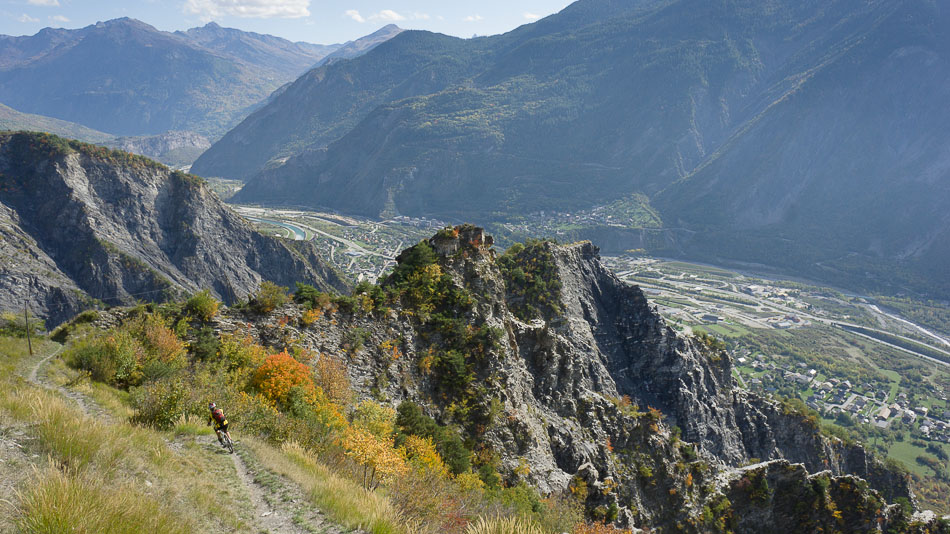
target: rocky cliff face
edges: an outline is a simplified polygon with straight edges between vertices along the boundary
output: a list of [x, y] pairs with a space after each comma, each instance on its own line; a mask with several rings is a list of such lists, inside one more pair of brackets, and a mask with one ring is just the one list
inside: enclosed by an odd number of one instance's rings
[[[420, 263], [408, 274], [399, 270], [425, 254], [406, 251], [397, 270], [381, 285], [384, 292], [415, 276], [447, 277], [456, 291], [457, 322], [449, 310], [409, 292], [383, 307], [375, 306], [371, 290], [358, 295], [352, 309], [330, 309], [311, 325], [302, 327], [300, 307], [290, 304], [264, 317], [233, 311], [216, 318], [218, 331], [245, 329], [269, 346], [282, 347], [296, 343], [347, 360], [353, 385], [360, 394], [392, 402], [414, 401], [443, 424], [457, 424], [481, 456], [496, 456], [499, 472], [511, 482], [524, 479], [546, 493], [584, 486], [593, 515], [638, 528], [696, 532], [789, 530], [805, 532], [848, 521], [846, 531], [884, 530], [910, 522], [906, 512], [885, 503], [899, 497], [914, 499], [903, 477], [888, 470], [860, 447], [823, 438], [806, 415], [793, 413], [771, 401], [736, 389], [728, 355], [669, 329], [638, 288], [624, 284], [600, 263], [597, 248], [589, 243], [561, 246], [544, 243], [498, 258], [480, 229], [460, 226], [453, 232], [441, 232], [426, 243], [438, 260]], [[471, 375], [465, 383], [458, 369], [444, 363], [461, 339], [468, 343], [462, 366]], [[766, 462], [739, 468], [754, 457]], [[453, 294], [435, 281], [436, 293]], [[841, 520], [836, 505], [849, 507]]]
[[342, 279], [319, 259], [310, 245], [285, 243], [256, 233], [196, 178], [142, 158], [41, 134], [0, 134], [0, 227], [3, 276], [0, 280], [0, 309], [20, 309], [26, 297], [36, 313], [55, 325], [98, 300], [108, 305], [126, 304], [141, 300], [160, 300], [207, 287], [228, 303], [245, 296], [265, 278], [286, 286], [301, 280], [326, 289], [346, 287]]

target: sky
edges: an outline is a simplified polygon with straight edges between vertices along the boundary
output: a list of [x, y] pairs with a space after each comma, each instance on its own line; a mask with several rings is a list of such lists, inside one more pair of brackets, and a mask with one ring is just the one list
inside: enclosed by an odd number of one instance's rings
[[122, 17], [139, 19], [161, 30], [174, 31], [203, 25], [212, 20], [222, 26], [279, 36], [291, 40], [323, 44], [340, 43], [366, 35], [387, 24], [393, 23], [405, 29], [422, 29], [463, 37], [502, 33], [556, 12], [570, 4], [571, 0], [481, 0], [477, 2], [463, 2], [448, 0], [0, 0], [0, 35], [32, 35], [44, 27], [79, 28], [101, 21]]

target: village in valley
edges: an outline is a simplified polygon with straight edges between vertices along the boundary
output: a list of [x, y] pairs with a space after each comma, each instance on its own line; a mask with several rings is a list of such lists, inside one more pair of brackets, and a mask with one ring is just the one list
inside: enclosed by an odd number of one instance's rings
[[882, 454], [900, 462], [916, 476], [934, 483], [918, 487], [933, 497], [950, 487], [950, 343], [947, 324], [916, 324], [883, 305], [884, 298], [856, 295], [799, 280], [790, 280], [634, 254], [603, 258], [619, 277], [640, 287], [672, 327], [683, 332], [706, 333], [722, 340], [732, 357], [734, 377], [740, 387], [786, 402], [791, 399], [812, 410], [830, 432], [862, 440]]

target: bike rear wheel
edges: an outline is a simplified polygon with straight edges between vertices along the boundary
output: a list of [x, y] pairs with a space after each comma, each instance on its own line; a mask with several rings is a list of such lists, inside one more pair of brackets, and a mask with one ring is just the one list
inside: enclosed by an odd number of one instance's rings
[[234, 451], [233, 446], [233, 442], [226, 434], [223, 436], [224, 446], [229, 452], [229, 453], [233, 454]]

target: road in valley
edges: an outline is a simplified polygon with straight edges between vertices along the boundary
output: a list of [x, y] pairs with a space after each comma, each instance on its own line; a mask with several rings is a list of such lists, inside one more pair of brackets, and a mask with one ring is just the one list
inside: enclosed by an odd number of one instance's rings
[[[757, 303], [763, 311], [774, 310], [780, 313], [793, 314], [814, 322], [841, 329], [850, 333], [945, 367], [950, 368], [950, 362], [939, 359], [853, 330], [854, 327], [898, 338], [908, 342], [919, 344], [940, 353], [945, 354], [950, 360], [950, 352], [926, 343], [891, 332], [871, 327], [813, 315], [800, 309], [790, 307], [758, 297], [719, 287], [715, 289], [731, 296], [737, 297]], [[682, 291], [674, 294], [688, 299], [698, 307], [703, 308], [697, 299], [689, 295], [687, 291], [696, 285], [696, 281], [681, 282], [664, 278], [664, 283], [671, 285]], [[772, 326], [739, 311], [731, 310], [730, 314], [741, 318], [741, 322], [751, 326], [772, 328]], [[632, 283], [661, 291], [671, 292], [670, 288], [659, 285], [654, 285], [638, 279]], [[901, 321], [924, 331], [932, 336], [943, 341], [940, 337], [905, 319], [900, 318]], [[633, 270], [621, 274], [633, 274]]]

